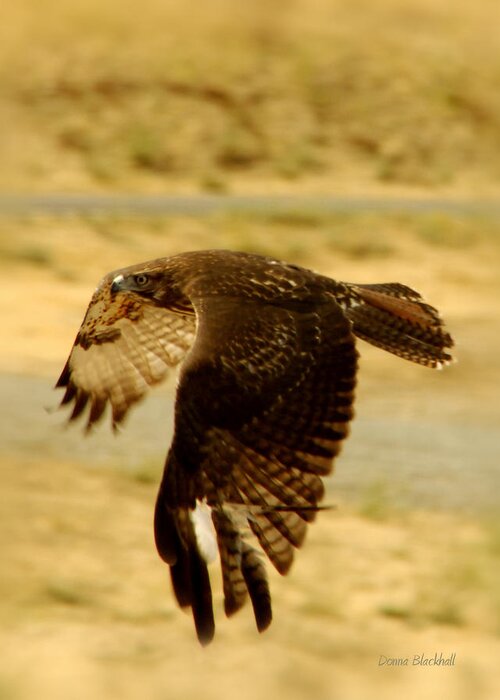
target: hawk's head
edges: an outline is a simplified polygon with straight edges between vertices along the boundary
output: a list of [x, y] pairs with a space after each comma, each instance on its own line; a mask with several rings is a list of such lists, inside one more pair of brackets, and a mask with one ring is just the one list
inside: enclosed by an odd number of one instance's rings
[[110, 291], [113, 296], [119, 293], [130, 294], [141, 297], [143, 301], [148, 301], [156, 305], [185, 313], [193, 313], [192, 306], [180, 289], [175, 277], [174, 271], [167, 268], [163, 266], [135, 266], [116, 271], [111, 278]]

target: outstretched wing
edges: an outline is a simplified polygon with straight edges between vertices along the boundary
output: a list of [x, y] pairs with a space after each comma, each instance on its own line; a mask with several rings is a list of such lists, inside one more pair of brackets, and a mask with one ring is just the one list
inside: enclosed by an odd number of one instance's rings
[[278, 306], [226, 297], [210, 297], [194, 303], [198, 317], [197, 339], [182, 369], [176, 404], [175, 432], [157, 502], [155, 518], [155, 538], [160, 556], [170, 565], [173, 585], [179, 604], [192, 609], [200, 642], [209, 642], [214, 631], [210, 584], [204, 560], [200, 553], [192, 515], [197, 502], [205, 500], [211, 508], [221, 561], [226, 614], [230, 615], [242, 607], [249, 592], [259, 630], [265, 629], [271, 621], [271, 602], [264, 564], [246, 535], [251, 532], [278, 571], [284, 575], [292, 564], [294, 549], [303, 543], [307, 523], [313, 519], [324, 490], [321, 477], [329, 473], [351, 420], [357, 356], [350, 324], [336, 303], [287, 302]]
[[90, 403], [87, 430], [100, 419], [108, 403], [111, 404], [113, 427], [122, 421], [131, 405], [142, 398], [150, 386], [163, 380], [169, 368], [179, 364], [194, 341], [196, 323], [194, 315], [176, 313], [142, 301], [141, 296], [121, 293], [111, 294], [114, 272], [104, 278], [93, 296], [69, 357], [56, 386], [67, 388], [61, 404], [74, 404], [70, 420], [76, 419]]

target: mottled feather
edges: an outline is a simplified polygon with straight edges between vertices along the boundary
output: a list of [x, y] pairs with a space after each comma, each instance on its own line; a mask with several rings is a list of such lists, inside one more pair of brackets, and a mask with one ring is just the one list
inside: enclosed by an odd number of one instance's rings
[[[62, 404], [71, 406], [71, 421], [87, 411], [87, 428], [99, 421], [110, 403], [114, 427], [151, 387], [165, 378], [169, 368], [182, 362], [175, 406], [175, 429], [156, 503], [154, 526], [156, 545], [160, 556], [169, 567], [173, 591], [179, 606], [191, 609], [200, 643], [210, 643], [215, 630], [210, 579], [207, 564], [207, 537], [214, 537], [219, 553], [226, 615], [231, 616], [250, 598], [259, 632], [267, 628], [272, 620], [271, 598], [262, 551], [281, 574], [288, 573], [296, 550], [303, 544], [308, 524], [314, 520], [324, 494], [323, 477], [329, 474], [352, 420], [357, 366], [355, 335], [406, 359], [434, 368], [450, 362], [453, 342], [436, 311], [413, 290], [397, 283], [362, 285], [338, 282], [297, 266], [259, 256], [227, 251], [199, 251], [156, 260], [107, 274], [95, 292], [57, 386], [65, 388]], [[201, 504], [211, 512], [211, 530], [201, 531], [203, 521], [195, 518]]]

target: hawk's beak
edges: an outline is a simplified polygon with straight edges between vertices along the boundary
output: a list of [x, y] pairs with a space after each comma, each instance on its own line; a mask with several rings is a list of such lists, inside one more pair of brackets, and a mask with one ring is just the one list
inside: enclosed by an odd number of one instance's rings
[[123, 291], [124, 276], [120, 274], [113, 279], [111, 286], [111, 294], [115, 294], [120, 291]]

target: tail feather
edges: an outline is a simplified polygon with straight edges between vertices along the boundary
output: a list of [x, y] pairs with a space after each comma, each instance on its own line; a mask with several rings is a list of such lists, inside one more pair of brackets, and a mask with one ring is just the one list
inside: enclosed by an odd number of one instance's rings
[[374, 345], [410, 361], [432, 368], [438, 368], [453, 361], [452, 355], [448, 350], [453, 347], [453, 340], [446, 330], [437, 310], [426, 303], [416, 291], [396, 283], [367, 285], [348, 285], [352, 294], [351, 303], [346, 310], [347, 315], [352, 322], [355, 335]]

